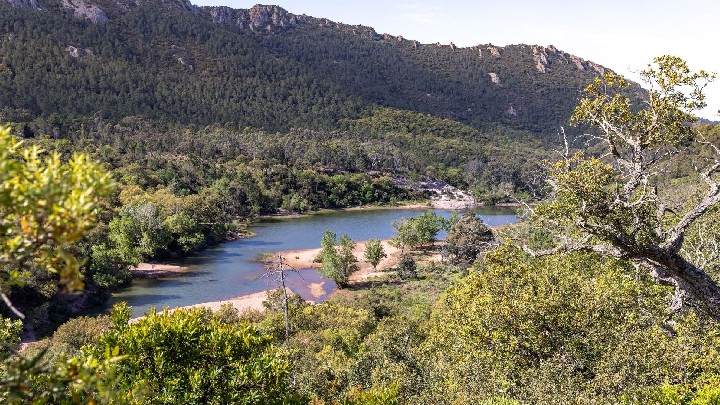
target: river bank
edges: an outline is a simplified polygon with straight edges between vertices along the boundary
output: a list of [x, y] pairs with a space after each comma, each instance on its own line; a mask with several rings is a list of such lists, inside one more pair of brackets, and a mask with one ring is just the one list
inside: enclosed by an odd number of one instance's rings
[[[355, 241], [364, 241], [374, 238], [388, 241], [394, 234], [393, 221], [416, 216], [429, 208], [424, 202], [411, 209], [378, 209], [368, 208], [328, 212], [322, 215], [306, 215], [296, 219], [273, 218], [254, 223], [249, 227], [257, 236], [218, 244], [183, 258], [176, 258], [168, 264], [180, 266], [172, 272], [152, 279], [136, 277], [130, 285], [115, 292], [108, 302], [107, 308], [118, 302], [125, 301], [132, 307], [134, 317], [140, 316], [152, 306], [159, 309], [181, 307], [208, 302], [219, 302], [277, 288], [276, 278], [266, 276], [265, 260], [257, 259], [275, 252], [285, 252], [286, 258], [292, 262], [293, 267], [309, 269], [288, 273], [285, 285], [306, 300], [319, 302], [327, 298], [335, 288], [335, 283], [316, 273], [317, 264], [312, 263], [316, 255], [324, 232], [329, 229], [340, 234], [346, 234]], [[392, 256], [381, 263], [378, 271], [373, 271], [372, 267], [363, 260], [364, 244], [358, 244], [355, 254], [359, 260], [360, 271], [350, 278], [353, 283], [388, 274], [383, 271], [397, 266], [399, 259], [395, 250], [385, 242], [384, 246]], [[486, 207], [476, 210], [490, 227], [518, 221], [512, 209]], [[448, 218], [453, 212], [448, 210], [435, 210], [438, 214]], [[299, 252], [312, 249], [316, 251], [304, 255]], [[154, 263], [156, 271], [160, 263]]]
[[207, 308], [213, 311], [218, 311], [223, 305], [228, 304], [232, 305], [237, 310], [241, 313], [248, 310], [263, 311], [264, 309], [263, 303], [267, 298], [269, 290], [259, 292], [250, 294], [249, 294], [226, 300], [215, 301], [202, 303], [181, 307], [182, 309], [195, 308]]
[[[362, 260], [366, 247], [367, 241], [357, 242], [353, 252], [358, 260], [357, 264], [358, 270], [352, 273], [349, 278], [349, 284], [356, 284], [385, 275], [387, 270], [397, 266], [401, 259], [401, 250], [389, 244], [389, 240], [382, 240], [381, 243], [387, 255], [374, 269], [371, 264]], [[218, 311], [223, 305], [230, 304], [241, 313], [248, 310], [257, 311], [262, 311], [266, 308], [262, 305], [271, 290], [267, 290], [237, 297], [232, 299], [207, 302], [181, 307], [181, 309], [190, 308], [207, 308], [213, 311]], [[299, 271], [307, 269], [317, 269], [321, 264], [314, 261], [320, 251], [320, 247], [312, 249], [305, 249], [291, 250], [274, 254], [265, 258], [266, 261], [271, 261], [279, 256], [283, 257], [287, 266]], [[308, 283], [309, 289], [314, 298], [319, 298], [328, 294], [325, 288], [326, 281]], [[290, 295], [295, 293], [288, 288]], [[308, 303], [315, 303], [311, 299]]]
[[399, 202], [397, 205], [367, 205], [333, 209], [321, 209], [314, 211], [296, 212], [281, 210], [274, 214], [259, 217], [258, 220], [280, 218], [286, 218], [290, 219], [335, 212], [346, 212], [376, 210], [423, 210], [434, 209], [452, 211], [469, 209], [481, 206], [470, 194], [461, 190], [452, 187], [448, 189], [443, 189], [431, 190], [434, 194], [429, 200]]

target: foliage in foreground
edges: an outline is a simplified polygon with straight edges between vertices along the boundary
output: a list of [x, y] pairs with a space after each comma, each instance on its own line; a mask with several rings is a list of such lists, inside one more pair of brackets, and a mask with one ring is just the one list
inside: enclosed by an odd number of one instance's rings
[[47, 154], [37, 146], [28, 147], [10, 134], [10, 127], [0, 127], [0, 294], [5, 302], [19, 316], [23, 315], [9, 303], [10, 288], [24, 285], [34, 274], [45, 272], [58, 275], [60, 284], [70, 290], [82, 288], [81, 264], [72, 248], [95, 224], [97, 211], [104, 196], [112, 191], [114, 185], [108, 173], [96, 162], [83, 155], [77, 154], [64, 163], [58, 153]]
[[[627, 260], [643, 268], [659, 282], [677, 288], [673, 307], [677, 309], [687, 302], [704, 305], [717, 317], [720, 312], [720, 287], [710, 275], [704, 260], [689, 253], [685, 240], [692, 227], [710, 214], [720, 203], [720, 144], [717, 138], [704, 137], [693, 124], [698, 119], [692, 114], [706, 105], [702, 88], [716, 76], [704, 71], [692, 72], [681, 58], [663, 55], [639, 75], [649, 89], [647, 98], [639, 106], [625, 94], [632, 86], [624, 77], [609, 73], [590, 84], [573, 117], [574, 123], [587, 124], [598, 129], [594, 135], [601, 157], [586, 157], [580, 153], [553, 164], [549, 171], [549, 182], [553, 189], [553, 197], [538, 207], [536, 214], [557, 230], [559, 246], [551, 251], [585, 250]], [[691, 177], [697, 187], [694, 193], [679, 194], [668, 188], [666, 178], [659, 175], [671, 164], [671, 158], [682, 153], [693, 168]], [[714, 241], [718, 235], [708, 235], [707, 239]], [[704, 251], [718, 250], [709, 246]]]
[[[129, 310], [123, 307], [115, 308], [113, 317], [114, 327], [101, 338], [92, 352], [99, 357], [105, 348], [114, 348], [125, 359], [117, 364], [117, 377], [113, 383], [120, 392], [146, 392], [141, 402], [130, 397], [127, 403], [134, 402], [148, 404], [260, 404], [279, 404], [302, 403], [301, 398], [291, 392], [287, 385], [289, 365], [281, 350], [274, 346], [270, 337], [261, 333], [255, 328], [246, 324], [228, 325], [208, 316], [207, 312], [199, 309], [179, 309], [172, 312], [152, 313], [128, 325]], [[119, 398], [119, 403], [126, 400]]]
[[420, 396], [433, 403], [478, 402], [502, 393], [511, 398], [534, 403], [616, 403], [624, 400], [644, 403], [665, 384], [685, 386], [694, 384], [700, 375], [713, 376], [719, 372], [720, 326], [691, 311], [681, 314], [669, 313], [667, 304], [672, 291], [656, 284], [624, 262], [583, 253], [534, 259], [511, 247], [503, 247], [487, 256], [485, 270], [475, 272], [449, 291], [438, 303], [431, 317], [429, 336], [419, 349], [427, 358], [430, 388]]

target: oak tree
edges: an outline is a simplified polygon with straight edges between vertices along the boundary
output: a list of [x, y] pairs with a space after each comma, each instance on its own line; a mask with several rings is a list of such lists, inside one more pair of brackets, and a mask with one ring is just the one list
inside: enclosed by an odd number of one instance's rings
[[[526, 249], [529, 253], [538, 254], [577, 250], [592, 251], [627, 260], [640, 268], [647, 269], [657, 281], [677, 287], [672, 306], [676, 310], [689, 298], [704, 305], [716, 314], [720, 314], [720, 287], [683, 249], [686, 232], [720, 203], [720, 154], [717, 139], [705, 139], [696, 129], [693, 112], [706, 106], [702, 88], [716, 76], [704, 71], [692, 72], [681, 58], [662, 56], [640, 74], [648, 91], [641, 97], [632, 96], [637, 88], [621, 76], [609, 72], [589, 85], [572, 118], [573, 123], [587, 125], [597, 130], [590, 135], [602, 153], [589, 157], [580, 152], [550, 166], [549, 182], [553, 189], [553, 198], [536, 209], [536, 217], [559, 227], [563, 236], [557, 247], [540, 252]], [[676, 155], [690, 160], [695, 169], [694, 180], [698, 185], [698, 192], [670, 199], [672, 192], [661, 174]]]

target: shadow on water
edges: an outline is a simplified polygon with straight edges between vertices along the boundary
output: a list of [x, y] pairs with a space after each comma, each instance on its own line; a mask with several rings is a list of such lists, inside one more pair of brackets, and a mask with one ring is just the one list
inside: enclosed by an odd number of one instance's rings
[[[108, 301], [113, 305], [122, 301], [128, 302], [131, 298], [133, 308], [138, 307], [148, 308], [153, 305], [159, 309], [164, 307], [155, 304], [158, 303], [182, 298], [178, 295], [166, 294], [139, 294], [137, 295], [131, 295], [120, 297], [114, 296]], [[132, 315], [136, 316], [134, 310]]]
[[[255, 260], [261, 255], [283, 251], [317, 248], [325, 230], [332, 230], [339, 235], [346, 234], [356, 241], [366, 240], [371, 238], [388, 239], [393, 235], [392, 221], [403, 218], [416, 217], [426, 210], [389, 209], [331, 212], [296, 218], [273, 218], [259, 222], [252, 227], [255, 237], [227, 242], [210, 248], [188, 258], [176, 261], [176, 264], [188, 267], [188, 271], [176, 277], [153, 280], [134, 280], [131, 286], [114, 295], [110, 303], [126, 300], [133, 308], [133, 316], [141, 316], [151, 305], [157, 308], [183, 306], [207, 302], [225, 300], [278, 287], [277, 283], [262, 275], [266, 272], [264, 265]], [[335, 283], [321, 276], [314, 270], [302, 270], [297, 273], [288, 273], [287, 285], [305, 299], [320, 302], [328, 297], [336, 287]], [[496, 226], [517, 222], [514, 209], [501, 207], [485, 207], [475, 210], [489, 226]], [[453, 213], [436, 209], [437, 214], [447, 218]], [[319, 297], [313, 296], [313, 290]]]

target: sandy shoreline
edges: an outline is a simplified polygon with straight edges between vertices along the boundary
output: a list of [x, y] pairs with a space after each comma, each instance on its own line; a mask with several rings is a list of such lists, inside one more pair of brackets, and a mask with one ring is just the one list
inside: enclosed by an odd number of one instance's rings
[[[358, 260], [358, 270], [350, 275], [349, 282], [354, 283], [364, 281], [375, 277], [382, 276], [384, 271], [397, 265], [400, 261], [401, 252], [400, 249], [390, 245], [388, 239], [380, 242], [381, 243], [388, 257], [385, 258], [378, 264], [377, 269], [373, 269], [372, 265], [364, 261], [364, 256], [366, 241], [357, 242], [354, 251], [355, 256]], [[299, 269], [320, 268], [320, 263], [314, 262], [320, 251], [320, 248], [309, 249], [293, 250], [278, 253], [285, 258], [287, 264], [295, 269]]]
[[141, 278], [156, 278], [177, 275], [184, 273], [188, 268], [184, 266], [156, 263], [143, 263], [138, 264], [137, 266], [130, 267], [130, 271], [134, 277]]
[[263, 311], [265, 307], [261, 304], [267, 299], [267, 295], [270, 290], [258, 292], [241, 296], [232, 299], [219, 301], [208, 302], [182, 307], [180, 309], [198, 308], [205, 307], [211, 309], [212, 311], [216, 311], [220, 309], [223, 304], [230, 304], [241, 313], [247, 310], [252, 310]]

